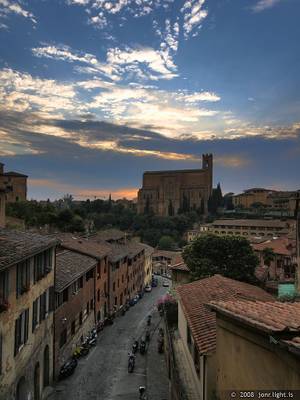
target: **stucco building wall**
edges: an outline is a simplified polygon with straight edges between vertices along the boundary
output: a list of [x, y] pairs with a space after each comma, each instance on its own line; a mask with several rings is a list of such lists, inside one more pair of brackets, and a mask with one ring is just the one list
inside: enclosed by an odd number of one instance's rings
[[[77, 345], [79, 345], [81, 336], [86, 336], [89, 331], [94, 327], [95, 321], [95, 301], [94, 296], [95, 274], [95, 268], [93, 268], [93, 275], [87, 282], [86, 277], [87, 274], [82, 275], [83, 279], [83, 287], [79, 289], [77, 293], [73, 294], [70, 286], [67, 288], [68, 292], [68, 300], [56, 308], [55, 313], [55, 336], [54, 340], [55, 358], [54, 362], [55, 366], [55, 372], [56, 378], [60, 368], [72, 355]], [[66, 329], [67, 337], [66, 343], [62, 346], [60, 346], [60, 339], [62, 334]], [[72, 333], [72, 325], [75, 321], [75, 333]], [[82, 316], [82, 324], [80, 324], [80, 313]]]
[[210, 400], [212, 397], [215, 390], [216, 369], [215, 368], [215, 354], [208, 355], [204, 355], [199, 357], [199, 372], [197, 372], [195, 366], [193, 358], [194, 341], [193, 336], [191, 343], [190, 348], [188, 344], [187, 330], [188, 324], [181, 306], [178, 302], [178, 326], [179, 334], [181, 339], [187, 362], [185, 369], [189, 371], [189, 377], [191, 381], [192, 381], [197, 392], [200, 400]]
[[253, 331], [240, 327], [225, 320], [218, 318], [217, 333], [217, 394], [221, 400], [228, 399], [228, 390], [289, 390], [299, 390], [300, 384], [300, 360], [287, 351], [282, 349], [277, 345], [271, 345], [268, 337], [260, 335]]
[[[54, 264], [55, 262], [54, 249], [52, 249], [52, 269], [46, 276], [35, 283], [33, 281], [33, 258], [30, 259], [30, 290], [16, 298], [16, 265], [9, 268], [9, 294], [8, 299], [9, 307], [7, 311], [0, 313], [0, 333], [2, 337], [2, 373], [0, 376], [0, 400], [16, 400], [16, 387], [21, 378], [25, 378], [25, 384], [27, 395], [33, 399], [34, 387], [34, 371], [38, 362], [40, 367], [39, 383], [41, 396], [43, 391], [44, 355], [44, 351], [48, 346], [49, 354], [49, 383], [51, 384], [53, 377], [53, 311], [49, 310], [45, 320], [40, 323], [32, 333], [32, 303], [42, 295], [45, 291], [54, 286]], [[15, 322], [22, 312], [29, 308], [28, 339], [19, 352], [15, 355]]]

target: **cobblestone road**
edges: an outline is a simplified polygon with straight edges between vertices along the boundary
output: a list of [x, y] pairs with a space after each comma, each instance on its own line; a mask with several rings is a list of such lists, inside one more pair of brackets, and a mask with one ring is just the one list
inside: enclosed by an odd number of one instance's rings
[[[159, 297], [163, 295], [167, 290], [160, 285], [150, 293], [146, 293], [142, 299], [123, 316], [118, 317], [113, 325], [105, 328], [98, 338], [97, 346], [91, 351], [87, 357], [80, 359], [74, 375], [67, 379], [58, 383], [50, 400], [134, 400], [139, 398], [138, 389], [140, 385], [147, 386], [148, 400], [167, 400], [168, 388], [168, 382], [165, 366], [164, 355], [158, 354], [156, 345], [157, 333], [160, 320], [155, 306]], [[138, 354], [136, 358], [136, 366], [133, 374], [127, 374], [127, 355], [132, 345], [134, 338], [140, 338], [146, 330], [146, 317], [150, 312], [153, 316], [151, 327], [152, 337], [147, 354], [143, 356]]]

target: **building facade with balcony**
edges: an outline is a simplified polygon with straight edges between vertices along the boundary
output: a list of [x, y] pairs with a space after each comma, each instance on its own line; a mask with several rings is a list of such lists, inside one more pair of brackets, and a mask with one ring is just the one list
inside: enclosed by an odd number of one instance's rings
[[53, 328], [55, 250], [58, 240], [36, 234], [0, 229], [0, 400], [19, 400], [28, 399], [39, 400], [43, 398], [53, 379]]

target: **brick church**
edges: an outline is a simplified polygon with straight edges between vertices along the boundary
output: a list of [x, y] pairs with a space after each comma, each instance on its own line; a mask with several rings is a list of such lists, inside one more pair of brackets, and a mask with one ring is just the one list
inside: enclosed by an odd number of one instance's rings
[[146, 171], [143, 175], [143, 185], [138, 194], [138, 214], [153, 213], [160, 216], [170, 216], [175, 215], [181, 212], [187, 212], [193, 210], [197, 210], [206, 215], [207, 213], [208, 200], [212, 192], [213, 176], [213, 158], [212, 154], [204, 154], [202, 157], [202, 169], [196, 169], [161, 171]]

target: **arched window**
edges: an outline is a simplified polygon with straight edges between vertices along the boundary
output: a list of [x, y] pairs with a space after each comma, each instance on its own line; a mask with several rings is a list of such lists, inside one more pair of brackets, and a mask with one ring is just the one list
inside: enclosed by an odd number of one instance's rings
[[38, 362], [35, 367], [34, 374], [34, 400], [40, 400], [40, 366]]
[[28, 393], [26, 381], [24, 377], [21, 377], [17, 385], [16, 392], [16, 400], [27, 400]]
[[43, 387], [49, 386], [49, 349], [48, 344], [45, 348], [44, 352], [43, 363]]

